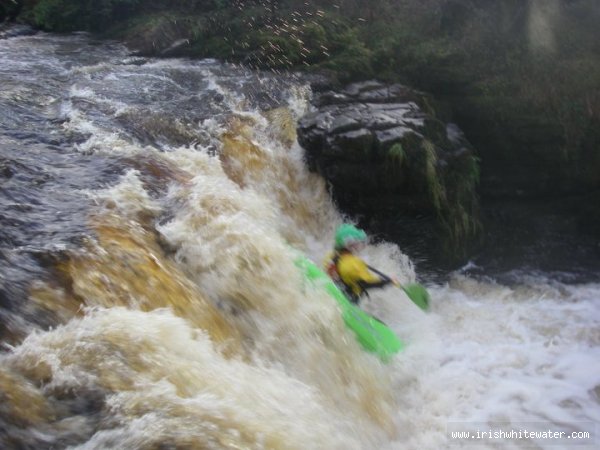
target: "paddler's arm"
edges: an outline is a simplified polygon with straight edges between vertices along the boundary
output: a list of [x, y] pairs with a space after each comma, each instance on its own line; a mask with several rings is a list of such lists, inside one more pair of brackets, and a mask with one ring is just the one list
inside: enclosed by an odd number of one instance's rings
[[357, 283], [361, 288], [361, 289], [365, 290], [373, 288], [381, 288], [386, 286], [391, 283], [392, 283], [392, 280], [388, 278], [385, 279], [381, 278], [375, 282], [371, 282], [363, 280], [358, 281]]
[[352, 272], [352, 276], [354, 279], [356, 284], [363, 290], [374, 288], [381, 288], [393, 282], [393, 280], [380, 272], [376, 271], [377, 275], [374, 274], [366, 263], [357, 257], [354, 257], [351, 266]]

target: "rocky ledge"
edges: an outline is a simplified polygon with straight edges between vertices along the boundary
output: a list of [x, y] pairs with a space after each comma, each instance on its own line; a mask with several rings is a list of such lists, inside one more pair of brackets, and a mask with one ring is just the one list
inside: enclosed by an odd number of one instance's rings
[[[479, 175], [477, 159], [473, 148], [456, 125], [444, 122], [435, 116], [429, 96], [399, 84], [387, 85], [374, 81], [353, 84], [336, 91], [328, 90], [316, 93], [312, 101], [314, 110], [300, 120], [298, 128], [299, 143], [306, 149], [306, 159], [310, 169], [319, 173], [330, 183], [332, 194], [343, 211], [357, 218], [372, 231], [381, 233], [408, 248], [429, 248], [429, 252], [456, 256], [457, 245], [464, 247], [465, 238], [476, 236], [478, 229], [478, 206], [476, 190]], [[428, 255], [410, 255], [417, 258]]]

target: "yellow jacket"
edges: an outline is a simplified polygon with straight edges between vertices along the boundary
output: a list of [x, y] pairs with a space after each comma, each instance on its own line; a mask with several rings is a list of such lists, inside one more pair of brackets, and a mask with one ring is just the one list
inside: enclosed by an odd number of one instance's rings
[[365, 262], [354, 254], [347, 252], [339, 254], [336, 266], [339, 275], [344, 284], [348, 286], [356, 296], [360, 296], [367, 286], [379, 287], [382, 282], [386, 282], [389, 280], [383, 280], [379, 277], [371, 272]]

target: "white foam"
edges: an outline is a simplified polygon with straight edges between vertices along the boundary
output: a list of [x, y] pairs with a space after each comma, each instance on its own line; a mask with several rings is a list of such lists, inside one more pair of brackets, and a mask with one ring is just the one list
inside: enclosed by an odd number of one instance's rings
[[50, 332], [32, 334], [3, 362], [14, 370], [32, 363], [49, 366], [52, 381], [45, 385], [44, 391], [98, 391], [105, 394], [105, 414], [110, 411], [108, 423], [115, 423], [106, 429], [99, 428], [85, 444], [71, 448], [89, 449], [104, 448], [114, 441], [124, 448], [130, 448], [181, 439], [185, 442], [198, 439], [210, 448], [219, 448], [219, 442], [245, 442], [253, 448], [271, 448], [274, 441], [297, 448], [329, 449], [361, 448], [349, 422], [324, 407], [320, 393], [280, 371], [249, 364], [240, 360], [225, 358], [216, 351], [205, 335], [193, 329], [183, 320], [164, 310], [147, 313], [119, 308], [91, 310], [82, 318]]
[[139, 177], [141, 172], [135, 170], [128, 170], [117, 185], [102, 190], [90, 191], [85, 192], [100, 206], [106, 207], [111, 210], [116, 210], [120, 214], [126, 217], [134, 217], [140, 213], [145, 213], [158, 214], [162, 209], [158, 202], [150, 198]]

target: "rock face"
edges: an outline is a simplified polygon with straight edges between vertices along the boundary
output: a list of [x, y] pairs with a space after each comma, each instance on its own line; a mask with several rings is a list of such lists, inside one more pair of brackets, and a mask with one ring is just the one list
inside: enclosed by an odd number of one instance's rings
[[436, 118], [430, 106], [430, 99], [423, 94], [398, 84], [387, 85], [372, 81], [349, 85], [340, 91], [328, 91], [317, 93], [313, 100], [315, 111], [300, 119], [297, 138], [306, 151], [306, 158], [310, 169], [319, 173], [330, 183], [334, 198], [345, 212], [362, 219], [363, 224], [403, 244], [403, 236], [410, 235], [410, 242], [404, 242], [408, 246], [417, 241], [427, 240], [426, 246], [438, 253], [443, 249], [455, 249], [458, 241], [477, 233], [478, 208], [475, 190], [478, 178], [478, 166], [473, 149], [455, 125], [447, 124]]
[[184, 56], [190, 45], [190, 32], [186, 25], [168, 17], [160, 17], [146, 23], [142, 23], [132, 31], [128, 31], [125, 41], [130, 48], [135, 49], [136, 54], [143, 56], [150, 56], [171, 57]]
[[3, 24], [0, 23], [0, 39], [6, 39], [19, 36], [24, 36], [36, 34], [38, 30], [36, 30], [31, 27], [27, 25], [23, 25]]

